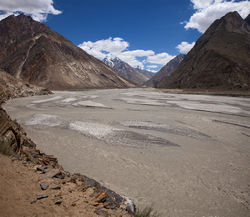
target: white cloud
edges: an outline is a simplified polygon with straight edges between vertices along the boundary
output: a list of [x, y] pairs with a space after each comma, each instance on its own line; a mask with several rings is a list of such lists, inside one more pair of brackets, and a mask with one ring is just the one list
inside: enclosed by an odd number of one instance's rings
[[183, 54], [187, 54], [193, 47], [195, 44], [195, 42], [189, 43], [184, 41], [182, 42], [175, 47], [179, 50], [179, 52]]
[[196, 29], [200, 32], [203, 33], [212, 23], [214, 21], [225, 15], [227, 13], [233, 11], [237, 11], [244, 19], [250, 12], [250, 2], [247, 0], [237, 2], [233, 0], [227, 1], [229, 0], [191, 0], [191, 2], [195, 11], [193, 15], [190, 17], [189, 21], [185, 22], [185, 29], [189, 29], [191, 28]]
[[159, 70], [145, 69], [148, 71], [152, 72], [153, 73], [157, 73]]
[[176, 56], [173, 56], [167, 53], [160, 53], [155, 55], [149, 56], [147, 58], [147, 62], [155, 64], [159, 64], [164, 65], [169, 62], [169, 61], [175, 57]]
[[134, 67], [138, 67], [142, 69], [146, 68], [145, 67], [145, 64], [149, 63], [158, 64], [162, 64], [160, 65], [166, 64], [169, 60], [173, 58], [174, 57], [166, 53], [155, 54], [155, 52], [151, 50], [140, 50], [142, 49], [134, 50], [128, 50], [129, 46], [129, 43], [123, 39], [118, 37], [113, 38], [109, 37], [111, 38], [95, 41], [97, 42], [88, 41], [82, 43], [78, 46], [90, 54], [101, 60], [105, 58], [106, 57], [117, 57], [126, 62], [130, 65]]
[[147, 69], [148, 68], [154, 69], [160, 67], [157, 65], [147, 65]]
[[8, 16], [13, 14], [16, 15], [20, 13], [23, 13], [27, 15], [31, 15], [34, 20], [41, 21], [45, 21], [47, 17], [48, 13], [49, 14], [57, 15], [61, 13], [61, 11], [55, 9], [53, 5], [53, 0], [0, 0], [0, 20], [3, 19]]

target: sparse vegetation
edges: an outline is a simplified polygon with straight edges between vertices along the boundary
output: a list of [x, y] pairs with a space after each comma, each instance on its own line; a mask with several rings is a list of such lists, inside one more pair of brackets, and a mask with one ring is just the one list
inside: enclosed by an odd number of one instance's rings
[[152, 207], [146, 207], [142, 209], [138, 209], [137, 207], [135, 214], [134, 215], [134, 217], [160, 217], [159, 213], [158, 213], [155, 211], [154, 211]]

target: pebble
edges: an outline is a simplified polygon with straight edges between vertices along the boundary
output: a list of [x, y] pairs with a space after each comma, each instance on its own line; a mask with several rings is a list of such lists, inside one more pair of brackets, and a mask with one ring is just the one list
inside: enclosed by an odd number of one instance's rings
[[61, 173], [59, 169], [53, 169], [49, 170], [45, 175], [44, 173], [44, 178], [51, 178], [55, 177], [55, 176], [60, 174]]
[[106, 211], [99, 209], [98, 209], [94, 211], [96, 214], [104, 217], [108, 217], [109, 215]]
[[49, 184], [45, 182], [41, 182], [43, 183], [40, 183], [40, 186], [42, 190], [47, 190], [49, 186]]
[[48, 195], [46, 194], [42, 195], [38, 195], [36, 199], [39, 200], [46, 198], [48, 198]]
[[55, 202], [55, 205], [60, 205], [62, 202], [62, 200], [59, 200]]
[[60, 190], [61, 188], [59, 185], [57, 186], [51, 187], [51, 189], [56, 190]]
[[107, 197], [107, 195], [105, 191], [104, 193], [100, 194], [96, 199], [95, 201], [99, 203], [105, 202]]

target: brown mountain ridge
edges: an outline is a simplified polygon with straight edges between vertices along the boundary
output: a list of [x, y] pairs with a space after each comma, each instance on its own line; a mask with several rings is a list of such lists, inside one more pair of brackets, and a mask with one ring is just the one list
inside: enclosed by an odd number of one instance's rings
[[207, 89], [220, 89], [224, 90], [245, 89], [250, 90], [250, 36], [249, 15], [244, 21], [242, 18], [237, 12], [230, 12], [221, 18], [215, 21], [198, 40], [195, 45], [187, 55], [177, 69], [169, 77], [165, 77], [159, 82], [158, 87], [163, 88], [180, 88], [184, 89], [188, 88]]
[[1, 21], [0, 22], [0, 67], [13, 76], [33, 84], [51, 89], [73, 89], [96, 88], [124, 88], [133, 86], [130, 82], [120, 76], [114, 71], [110, 67], [106, 66], [103, 62], [91, 56], [68, 40], [45, 25], [35, 21], [31, 17], [23, 15], [16, 16], [12, 15]]
[[170, 76], [172, 73], [179, 65], [183, 60], [185, 56], [184, 54], [179, 54], [179, 55], [175, 57], [171, 60], [165, 65], [151, 78], [147, 81], [145, 83], [146, 86], [151, 87], [157, 87], [158, 82], [163, 78], [167, 76]]

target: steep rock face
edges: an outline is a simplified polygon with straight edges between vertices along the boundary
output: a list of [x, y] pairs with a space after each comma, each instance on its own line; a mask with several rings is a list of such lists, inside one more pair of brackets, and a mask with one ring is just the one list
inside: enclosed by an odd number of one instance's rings
[[20, 80], [15, 78], [6, 72], [0, 69], [0, 104], [9, 99], [10, 98], [21, 97], [35, 95], [39, 95], [50, 94], [51, 92], [49, 90], [39, 87], [26, 83]]
[[157, 87], [158, 82], [162, 79], [167, 76], [170, 76], [172, 73], [179, 65], [183, 60], [185, 56], [184, 54], [180, 54], [171, 60], [164, 66], [149, 80], [145, 83], [146, 86], [151, 87]]
[[10, 16], [0, 22], [0, 67], [12, 75], [27, 82], [52, 89], [71, 89], [94, 88], [127, 87], [132, 86], [129, 82], [122, 78], [115, 72], [100, 61], [91, 56], [68, 40], [45, 25], [35, 21], [30, 17], [23, 15], [17, 16]]
[[137, 69], [134, 68], [125, 62], [120, 59], [116, 57], [117, 58], [105, 58], [103, 61], [105, 64], [109, 66], [116, 71], [119, 75], [128, 80], [138, 85], [142, 85], [143, 83], [149, 79], [149, 78]]
[[244, 21], [237, 12], [232, 12], [227, 14], [220, 19], [216, 20], [198, 40], [195, 45], [172, 75], [164, 78], [159, 82], [158, 87], [163, 88], [188, 88], [211, 89], [222, 89], [226, 90], [235, 89], [250, 89], [250, 35], [249, 16]]

